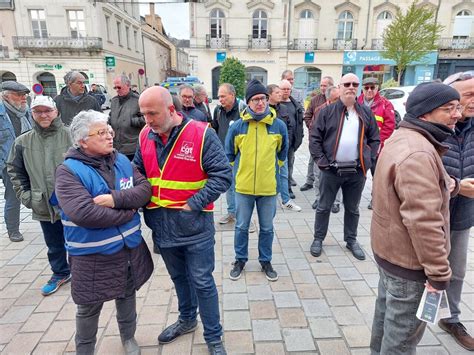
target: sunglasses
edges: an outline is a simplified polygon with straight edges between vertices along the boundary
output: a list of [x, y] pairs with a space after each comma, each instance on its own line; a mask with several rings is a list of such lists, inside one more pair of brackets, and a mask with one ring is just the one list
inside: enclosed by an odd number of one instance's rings
[[375, 90], [376, 86], [374, 85], [370, 86], [364, 86], [364, 90], [368, 91], [369, 90], [373, 90], [371, 91]]
[[454, 82], [468, 80], [473, 78], [474, 76], [474, 70], [470, 70], [470, 71], [456, 73], [450, 76], [443, 81], [444, 84], [449, 85], [453, 84]]
[[113, 89], [116, 90], [120, 90], [123, 88], [120, 86], [114, 86]]
[[352, 87], [356, 88], [359, 87], [359, 83], [357, 82], [349, 82], [347, 83], [342, 83], [342, 84], [345, 88], [349, 88], [352, 84]]

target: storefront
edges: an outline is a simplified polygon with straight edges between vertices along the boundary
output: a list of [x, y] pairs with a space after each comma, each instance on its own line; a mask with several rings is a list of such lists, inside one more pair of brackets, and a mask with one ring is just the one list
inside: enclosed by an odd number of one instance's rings
[[[392, 78], [396, 78], [395, 66], [395, 62], [389, 59], [383, 58], [380, 51], [365, 50], [367, 51], [345, 51], [343, 61], [343, 74], [352, 73], [356, 74], [360, 78], [372, 76], [378, 77], [381, 82], [386, 81]], [[430, 81], [434, 79], [434, 71], [437, 60], [437, 51], [432, 51], [420, 60], [408, 66], [404, 74], [403, 85], [416, 85], [422, 82]]]

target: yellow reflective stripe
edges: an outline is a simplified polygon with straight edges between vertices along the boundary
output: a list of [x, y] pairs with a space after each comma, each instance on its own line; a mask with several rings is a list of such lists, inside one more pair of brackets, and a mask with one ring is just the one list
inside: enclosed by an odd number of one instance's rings
[[163, 180], [160, 178], [148, 178], [148, 180], [152, 186], [156, 186], [162, 188], [172, 189], [177, 190], [194, 190], [203, 188], [207, 182], [207, 179], [201, 180], [202, 181], [190, 182], [184, 182], [167, 180]]
[[382, 116], [376, 115], [375, 116], [376, 121], [382, 122], [383, 123], [384, 122], [384, 118]]
[[183, 203], [183, 204], [187, 202], [188, 201], [175, 201], [160, 199], [158, 197], [154, 196], [151, 197], [151, 202], [164, 207], [174, 204]]

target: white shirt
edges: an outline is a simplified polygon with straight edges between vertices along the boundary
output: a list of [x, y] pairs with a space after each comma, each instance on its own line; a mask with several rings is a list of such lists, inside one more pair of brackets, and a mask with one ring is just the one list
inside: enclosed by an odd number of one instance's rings
[[335, 159], [338, 162], [347, 162], [357, 160], [359, 157], [358, 151], [359, 135], [359, 126], [360, 124], [358, 116], [355, 110], [350, 110], [348, 115], [346, 114], [344, 120], [340, 139]]

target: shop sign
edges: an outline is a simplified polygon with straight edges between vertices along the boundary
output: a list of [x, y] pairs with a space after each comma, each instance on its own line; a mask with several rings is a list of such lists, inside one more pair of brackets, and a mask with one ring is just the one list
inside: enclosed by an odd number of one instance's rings
[[307, 63], [314, 63], [314, 52], [305, 52], [304, 62]]
[[226, 52], [217, 52], [216, 55], [216, 62], [221, 63], [225, 61], [226, 57]]
[[115, 67], [116, 65], [115, 61], [115, 57], [113, 56], [107, 56], [105, 57], [106, 67]]
[[[395, 61], [383, 57], [380, 51], [365, 50], [363, 51], [344, 51], [343, 64], [348, 65], [371, 65], [380, 64], [395, 65]], [[411, 63], [411, 65], [418, 65], [422, 64], [427, 65], [432, 65], [436, 64], [437, 58], [437, 51], [432, 51], [423, 57], [421, 60]]]
[[63, 68], [64, 67], [60, 64], [54, 64], [56, 65], [48, 64], [35, 64], [35, 68], [37, 68], [45, 70], [59, 70]]

